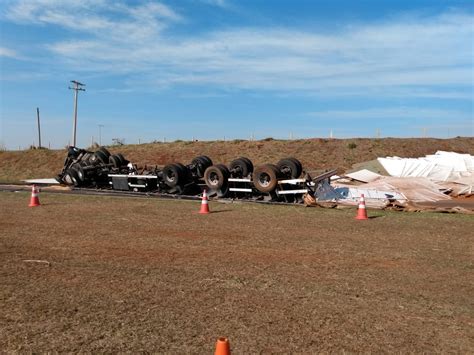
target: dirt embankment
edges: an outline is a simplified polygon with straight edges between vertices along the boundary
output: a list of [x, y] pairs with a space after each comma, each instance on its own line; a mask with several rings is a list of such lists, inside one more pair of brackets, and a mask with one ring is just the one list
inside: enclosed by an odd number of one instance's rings
[[[283, 157], [293, 156], [299, 159], [307, 169], [330, 169], [337, 168], [341, 172], [350, 168], [353, 164], [385, 156], [418, 157], [434, 153], [438, 150], [452, 151], [464, 153], [474, 154], [474, 137], [459, 137], [450, 139], [418, 138], [407, 139], [397, 138], [369, 139], [362, 138], [346, 139], [329, 139], [279, 140], [268, 139], [257, 141], [250, 141], [238, 140], [225, 142], [221, 141], [203, 141], [195, 142], [187, 141], [108, 147], [111, 152], [121, 152], [126, 158], [139, 165], [162, 165], [175, 161], [186, 163], [190, 162], [197, 155], [208, 155], [216, 163], [227, 163], [240, 156], [247, 156], [256, 164], [276, 162]], [[60, 171], [66, 154], [66, 150], [30, 150], [18, 152], [0, 152], [0, 182], [14, 182], [22, 179], [33, 178], [53, 177]]]

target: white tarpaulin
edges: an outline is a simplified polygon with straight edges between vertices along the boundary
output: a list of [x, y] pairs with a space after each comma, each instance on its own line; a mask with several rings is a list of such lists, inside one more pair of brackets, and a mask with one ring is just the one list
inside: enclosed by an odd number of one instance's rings
[[465, 191], [472, 191], [474, 187], [474, 156], [467, 154], [463, 154], [452, 152], [438, 151], [434, 154], [419, 158], [404, 158], [394, 157], [378, 158], [379, 162], [390, 175], [394, 177], [424, 177], [437, 182], [453, 182], [467, 186]]
[[451, 197], [441, 192], [444, 188], [426, 178], [420, 177], [407, 177], [403, 178], [391, 177], [382, 177], [376, 181], [363, 185], [364, 188], [369, 189], [376, 189], [401, 193], [408, 200], [416, 202], [423, 201], [432, 201], [432, 202], [451, 199]]
[[363, 192], [367, 202], [370, 198], [375, 201], [390, 200], [395, 200], [402, 204], [408, 201], [421, 202], [433, 202], [452, 199], [451, 197], [441, 192], [445, 188], [426, 178], [420, 177], [405, 177], [401, 178], [383, 176], [376, 180], [359, 186], [346, 185], [337, 182], [333, 184], [334, 190], [339, 196], [339, 200], [350, 201], [356, 201]]
[[363, 182], [369, 182], [374, 181], [381, 177], [383, 175], [378, 174], [366, 169], [364, 169], [351, 173], [349, 173], [344, 176], [346, 176], [354, 180], [355, 180]]

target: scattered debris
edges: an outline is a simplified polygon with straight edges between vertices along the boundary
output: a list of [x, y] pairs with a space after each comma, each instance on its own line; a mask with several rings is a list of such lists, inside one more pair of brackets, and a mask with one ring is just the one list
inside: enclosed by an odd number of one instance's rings
[[434, 155], [430, 155], [420, 158], [400, 158], [396, 157], [378, 158], [378, 160], [387, 171], [390, 176], [399, 177], [424, 177], [434, 182], [440, 183], [440, 182], [452, 184], [464, 185], [465, 186], [456, 188], [456, 195], [465, 194], [471, 194], [474, 189], [474, 156], [467, 154], [462, 154], [453, 152], [437, 151]]
[[365, 194], [367, 207], [400, 210], [434, 210], [444, 212], [453, 212], [468, 213], [471, 209], [457, 205], [445, 207], [429, 207], [425, 204], [430, 202], [437, 203], [451, 200], [455, 197], [472, 195], [474, 188], [474, 156], [452, 152], [439, 151], [434, 154], [419, 158], [406, 158], [392, 157], [382, 158], [354, 165], [354, 169], [342, 176], [333, 176], [329, 183], [320, 185], [317, 190], [315, 203], [305, 200], [305, 204], [309, 205], [332, 202], [342, 205], [356, 206], [360, 195]]

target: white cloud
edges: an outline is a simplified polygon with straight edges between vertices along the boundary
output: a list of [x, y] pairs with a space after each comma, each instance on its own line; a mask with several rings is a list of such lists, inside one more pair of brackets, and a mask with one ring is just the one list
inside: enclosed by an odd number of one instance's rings
[[230, 6], [228, 1], [226, 0], [201, 0], [201, 2], [214, 6], [225, 8], [229, 7]]
[[17, 58], [18, 56], [17, 52], [14, 50], [4, 47], [0, 47], [0, 57], [4, 57]]
[[25, 24], [33, 24], [54, 25], [78, 32], [87, 33], [104, 41], [112, 39], [121, 42], [150, 39], [166, 27], [168, 22], [180, 21], [182, 17], [166, 5], [156, 2], [150, 2], [135, 6], [128, 6], [123, 3], [101, 0], [68, 1], [52, 0], [22, 0], [6, 10], [6, 18], [12, 21]]
[[[472, 39], [474, 35], [472, 26], [473, 16], [460, 13], [451, 13], [429, 18], [399, 18], [382, 23], [353, 26], [337, 33], [327, 34], [310, 30], [275, 28], [238, 28], [230, 30], [217, 30], [204, 34], [171, 35], [173, 27], [183, 23], [183, 16], [161, 3], [151, 2], [136, 6], [99, 0], [72, 2], [49, 0], [21, 1], [7, 10], [11, 21], [56, 25], [87, 36], [80, 39], [71, 34], [70, 39], [48, 44], [47, 48], [70, 69], [120, 75], [127, 73], [137, 80], [144, 77], [146, 86], [199, 85], [256, 90], [270, 90], [278, 92], [354, 93], [358, 95], [371, 92], [379, 95], [418, 95], [423, 97], [466, 98], [466, 92], [452, 87], [471, 87], [473, 74]], [[208, 0], [218, 5], [225, 5], [226, 1]]]
[[147, 19], [145, 20], [151, 21], [157, 18], [170, 19], [168, 20], [178, 21], [183, 18], [169, 7], [163, 4], [154, 2], [155, 3], [147, 3], [143, 5], [135, 7], [131, 7], [116, 5], [117, 7], [123, 9], [134, 17], [140, 20]]

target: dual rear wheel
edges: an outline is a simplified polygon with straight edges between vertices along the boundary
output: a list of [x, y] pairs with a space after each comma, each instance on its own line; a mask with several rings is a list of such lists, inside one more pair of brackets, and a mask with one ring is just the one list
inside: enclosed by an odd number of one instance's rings
[[198, 156], [192, 160], [191, 165], [194, 168], [196, 176], [199, 178], [203, 178], [205, 173], [206, 169], [212, 166], [213, 164], [212, 160], [207, 156]]
[[214, 190], [220, 190], [226, 186], [230, 175], [229, 169], [225, 165], [221, 164], [217, 164], [207, 168], [204, 174], [204, 180], [209, 189]]
[[302, 173], [302, 165], [300, 161], [295, 158], [291, 157], [287, 158], [285, 158], [280, 160], [276, 165], [284, 177], [290, 179], [296, 179], [300, 177]]
[[264, 193], [268, 193], [272, 192], [276, 189], [278, 182], [282, 175], [279, 169], [276, 165], [272, 164], [263, 164], [265, 165], [258, 166], [253, 173], [252, 177], [255, 188], [259, 191]]
[[252, 174], [254, 168], [252, 163], [249, 158], [244, 157], [240, 157], [232, 161], [228, 167], [223, 164], [217, 164], [206, 168], [203, 178], [207, 186], [211, 190], [222, 190], [226, 188], [228, 184], [228, 180], [230, 177], [237, 178], [245, 178]]
[[302, 164], [296, 159], [291, 157], [289, 158], [281, 159], [276, 165], [272, 164], [265, 164], [256, 168], [252, 175], [253, 183], [256, 189], [261, 192], [266, 193], [272, 192], [277, 188], [279, 180], [286, 179], [296, 179], [300, 177], [302, 173]]
[[253, 163], [248, 158], [244, 157], [239, 157], [239, 158], [232, 161], [229, 166], [229, 169], [233, 178], [245, 178], [249, 176], [253, 172], [254, 168]]
[[164, 167], [162, 173], [163, 173], [163, 177], [165, 184], [169, 187], [183, 186], [189, 182], [190, 171], [187, 167], [180, 163], [174, 163], [168, 165]]

